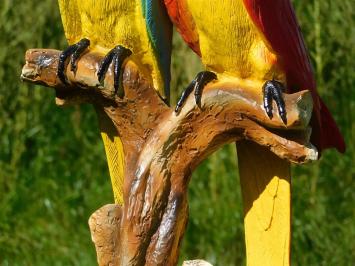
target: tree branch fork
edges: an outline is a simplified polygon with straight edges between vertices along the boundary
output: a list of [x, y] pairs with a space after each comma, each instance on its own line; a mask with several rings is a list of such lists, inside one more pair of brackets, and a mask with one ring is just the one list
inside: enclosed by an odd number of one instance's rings
[[96, 74], [102, 55], [90, 52], [83, 55], [79, 61], [76, 73], [66, 70], [70, 85], [65, 85], [57, 78], [56, 73], [60, 51], [41, 49], [27, 50], [25, 64], [21, 76], [24, 81], [54, 88], [56, 92], [56, 104], [61, 105], [88, 103], [92, 104], [113, 123], [122, 141], [125, 153], [125, 164], [124, 206], [107, 205], [92, 215], [89, 221], [100, 265], [176, 265], [178, 258], [179, 246], [186, 227], [188, 214], [187, 189], [191, 173], [207, 156], [226, 143], [245, 140], [252, 141], [267, 148], [281, 158], [299, 164], [317, 159], [317, 151], [309, 141], [310, 133], [309, 123], [312, 113], [312, 99], [308, 90], [284, 96], [288, 121], [286, 127], [277, 113], [270, 121], [263, 108], [262, 95], [254, 88], [239, 84], [233, 81], [209, 83], [204, 90], [200, 108], [195, 104], [193, 94], [188, 98], [180, 113], [176, 114], [173, 109], [167, 106], [154, 90], [146, 68], [131, 60], [126, 63], [123, 75], [125, 97], [121, 99], [113, 95], [113, 78], [110, 70], [102, 85], [98, 82]]

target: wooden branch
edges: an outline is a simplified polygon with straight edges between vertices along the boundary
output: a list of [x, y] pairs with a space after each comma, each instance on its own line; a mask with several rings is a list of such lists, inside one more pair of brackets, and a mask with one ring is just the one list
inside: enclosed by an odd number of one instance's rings
[[[186, 193], [191, 174], [198, 164], [214, 151], [224, 144], [240, 140], [249, 140], [265, 147], [281, 158], [297, 164], [317, 159], [317, 151], [309, 142], [309, 123], [312, 111], [312, 100], [309, 92], [305, 91], [285, 96], [287, 111], [288, 123], [286, 127], [276, 113], [271, 121], [263, 110], [261, 90], [234, 82], [215, 82], [206, 86], [203, 93], [201, 109], [194, 103], [193, 95], [189, 97], [180, 114], [175, 114], [172, 108], [167, 107], [152, 88], [148, 70], [131, 60], [126, 64], [123, 75], [125, 95], [124, 100], [113, 96], [112, 73], [109, 72], [103, 85], [97, 81], [96, 72], [102, 55], [91, 53], [84, 54], [79, 62], [75, 76], [68, 68], [67, 75], [70, 82], [69, 86], [61, 83], [56, 76], [59, 51], [51, 50], [29, 50], [26, 54], [26, 64], [23, 69], [22, 80], [55, 88], [57, 99], [57, 104], [62, 105], [86, 102], [94, 104], [100, 115], [106, 116], [113, 122], [122, 141], [125, 153], [125, 167], [124, 206], [119, 211], [118, 234], [114, 230], [114, 235], [106, 238], [111, 244], [114, 237], [119, 245], [104, 250], [111, 250], [113, 260], [99, 258], [100, 265], [107, 265], [101, 261], [111, 261], [113, 265], [173, 265], [177, 264], [179, 246], [186, 228], [188, 210]], [[93, 239], [98, 232], [92, 229]]]

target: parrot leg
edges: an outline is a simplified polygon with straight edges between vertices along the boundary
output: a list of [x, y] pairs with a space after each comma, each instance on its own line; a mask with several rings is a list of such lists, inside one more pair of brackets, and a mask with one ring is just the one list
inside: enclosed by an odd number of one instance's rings
[[282, 120], [285, 125], [287, 124], [287, 117], [286, 113], [285, 104], [282, 94], [284, 90], [284, 88], [283, 84], [275, 80], [270, 80], [272, 81], [266, 81], [263, 87], [263, 101], [265, 110], [270, 119], [272, 119], [273, 115], [273, 109], [272, 100], [275, 100], [278, 110], [280, 116]]
[[132, 51], [120, 45], [118, 45], [109, 52], [105, 57], [101, 63], [98, 71], [97, 76], [99, 81], [102, 82], [105, 77], [105, 75], [111, 63], [113, 63], [114, 69], [114, 84], [115, 94], [116, 94], [122, 99], [124, 96], [124, 90], [122, 84], [122, 66], [126, 58], [127, 59], [132, 53]]
[[85, 38], [81, 40], [78, 43], [71, 45], [60, 54], [59, 59], [58, 67], [57, 71], [57, 75], [61, 81], [65, 84], [68, 84], [68, 81], [65, 75], [66, 61], [70, 55], [71, 57], [71, 71], [75, 72], [77, 68], [77, 62], [80, 57], [85, 50], [89, 47], [90, 43], [91, 42], [87, 39]]
[[195, 94], [194, 92], [196, 104], [200, 107], [201, 105], [201, 98], [203, 90], [204, 87], [210, 82], [217, 79], [217, 77], [215, 73], [207, 71], [203, 71], [203, 72], [198, 73], [194, 80], [193, 80], [183, 92], [176, 106], [175, 111], [177, 113], [178, 113], [186, 100], [193, 90], [195, 90]]

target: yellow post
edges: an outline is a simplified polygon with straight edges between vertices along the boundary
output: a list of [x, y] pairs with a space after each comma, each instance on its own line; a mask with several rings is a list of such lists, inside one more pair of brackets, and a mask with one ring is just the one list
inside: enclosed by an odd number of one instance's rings
[[279, 158], [264, 147], [248, 141], [237, 142], [239, 168], [244, 209], [244, 219], [247, 262], [247, 266], [285, 266], [290, 265], [290, 245], [291, 223], [291, 184], [290, 163]]

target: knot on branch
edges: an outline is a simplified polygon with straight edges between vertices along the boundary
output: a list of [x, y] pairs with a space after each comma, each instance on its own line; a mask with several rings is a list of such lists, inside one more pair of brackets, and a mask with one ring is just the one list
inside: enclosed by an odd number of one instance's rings
[[[195, 104], [193, 96], [189, 97], [178, 115], [162, 101], [154, 89], [146, 69], [129, 60], [124, 69], [123, 78], [125, 97], [121, 99], [113, 95], [113, 79], [110, 70], [103, 84], [98, 83], [96, 74], [102, 55], [94, 53], [87, 53], [80, 59], [76, 73], [71, 72], [68, 67], [66, 72], [70, 85], [63, 85], [56, 75], [59, 51], [54, 50], [33, 50], [26, 52], [26, 63], [22, 72], [22, 80], [55, 88], [58, 105], [74, 104], [86, 102], [94, 104], [100, 115], [111, 121], [123, 143], [125, 163], [124, 207], [115, 207], [112, 213], [118, 216], [112, 218], [105, 228], [111, 233], [101, 240], [95, 236], [100, 214], [90, 219], [94, 242], [102, 254], [112, 253], [114, 259], [110, 265], [175, 265], [178, 257], [178, 250], [187, 222], [187, 202], [186, 191], [191, 173], [203, 159], [218, 148], [227, 143], [244, 140], [252, 141], [267, 148], [281, 158], [296, 163], [302, 163], [317, 159], [317, 151], [309, 141], [310, 133], [309, 123], [312, 113], [312, 99], [308, 90], [284, 96], [286, 105], [288, 122], [286, 127], [277, 114], [270, 120], [264, 111], [260, 89], [235, 82], [215, 82], [207, 85], [204, 91], [200, 108]], [[100, 265], [106, 265], [106, 260], [101, 260]], [[105, 240], [109, 247], [103, 248]]]

